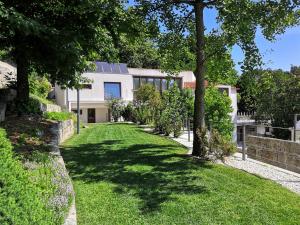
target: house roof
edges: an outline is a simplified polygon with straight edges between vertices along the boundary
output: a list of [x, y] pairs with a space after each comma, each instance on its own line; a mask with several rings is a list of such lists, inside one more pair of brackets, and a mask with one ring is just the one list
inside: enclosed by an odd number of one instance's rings
[[[162, 71], [162, 70], [157, 69], [153, 69], [135, 68], [128, 68], [129, 74], [130, 74], [134, 76], [151, 76], [164, 77], [170, 75], [167, 73]], [[183, 71], [176, 74], [174, 74], [174, 76], [183, 77], [187, 75], [195, 76], [194, 75], [192, 71]]]

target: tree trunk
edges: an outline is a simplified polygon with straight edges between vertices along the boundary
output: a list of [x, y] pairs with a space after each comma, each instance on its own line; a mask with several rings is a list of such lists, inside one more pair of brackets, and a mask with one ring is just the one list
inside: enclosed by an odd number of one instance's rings
[[27, 61], [26, 58], [19, 54], [18, 54], [16, 59], [17, 67], [17, 105], [18, 115], [22, 115], [27, 113], [28, 104], [29, 100], [29, 82], [28, 78], [29, 72], [29, 66]]
[[197, 135], [197, 131], [202, 131], [205, 126], [205, 117], [204, 100], [205, 88], [204, 65], [204, 56], [205, 58], [204, 51], [205, 42], [204, 29], [204, 8], [203, 1], [196, 1], [195, 4], [196, 31], [197, 46], [196, 51], [196, 64], [197, 62], [195, 74], [196, 82], [195, 94], [194, 111], [194, 123], [193, 132], [194, 136], [193, 145], [193, 150], [192, 155], [197, 156], [204, 157], [205, 153], [204, 145]]

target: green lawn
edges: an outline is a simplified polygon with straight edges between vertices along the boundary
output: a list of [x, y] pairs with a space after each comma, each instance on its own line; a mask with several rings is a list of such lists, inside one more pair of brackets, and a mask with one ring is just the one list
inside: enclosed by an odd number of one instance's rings
[[122, 225], [145, 224], [162, 225], [175, 224], [300, 224], [300, 197], [293, 193], [272, 182], [235, 169], [209, 163], [204, 164], [186, 156], [186, 149], [169, 139], [145, 133], [134, 125], [118, 124], [103, 124], [84, 129], [79, 136], [75, 136], [63, 146], [62, 152], [75, 186], [77, 214], [79, 225], [111, 225], [118, 224]]

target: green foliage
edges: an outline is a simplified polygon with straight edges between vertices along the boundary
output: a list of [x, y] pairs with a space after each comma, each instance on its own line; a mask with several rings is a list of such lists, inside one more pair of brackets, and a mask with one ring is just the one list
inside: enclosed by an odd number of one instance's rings
[[21, 163], [17, 160], [13, 154], [11, 145], [7, 138], [4, 130], [0, 128], [0, 204], [0, 223], [4, 225], [8, 225], [12, 224], [17, 225], [25, 225], [38, 224], [45, 225], [60, 224], [55, 220], [54, 212], [48, 208], [41, 190], [30, 180], [29, 173], [22, 167]]
[[258, 89], [257, 84], [257, 80], [261, 75], [264, 72], [261, 70], [253, 70], [255, 71], [243, 73], [239, 78], [237, 86], [241, 89], [239, 91], [240, 95], [240, 99], [238, 102], [238, 109], [243, 112], [255, 112], [257, 109], [257, 95]]
[[230, 114], [233, 110], [231, 106], [231, 100], [227, 95], [226, 93], [221, 93], [217, 88], [213, 87], [210, 87], [206, 89], [205, 98], [205, 110], [206, 108], [205, 116], [205, 120], [208, 127], [212, 126], [215, 129], [225, 138], [229, 140], [231, 140], [233, 129], [233, 123], [232, 123]]
[[38, 76], [38, 75], [34, 70], [29, 76], [29, 85], [30, 93], [43, 99], [46, 99], [48, 95], [48, 94], [51, 90], [51, 84], [45, 76]]
[[215, 129], [214, 129], [210, 132], [209, 149], [210, 154], [214, 155], [217, 159], [224, 159], [225, 156], [229, 156], [233, 154], [237, 151], [237, 148], [235, 144], [230, 140], [229, 140], [222, 135]]
[[114, 122], [118, 122], [118, 121], [122, 114], [124, 107], [124, 103], [121, 99], [113, 98], [108, 100], [107, 101], [107, 102], [111, 115], [113, 118]]
[[134, 119], [134, 107], [132, 102], [129, 102], [125, 107], [124, 105], [123, 111], [122, 109], [121, 115], [124, 119], [126, 121], [133, 121]]
[[187, 118], [187, 117], [192, 118], [194, 114], [194, 91], [191, 89], [183, 89], [181, 93], [182, 99], [183, 109], [184, 113], [184, 117]]
[[300, 77], [300, 66], [291, 66], [291, 68], [290, 73], [298, 77]]
[[47, 2], [36, 0], [22, 2], [14, 0], [5, 0], [0, 2], [0, 49], [8, 51], [12, 61], [17, 64], [18, 74], [18, 79], [24, 82], [17, 82], [18, 100], [18, 104], [21, 109], [29, 102], [29, 92], [28, 77], [32, 67], [39, 74], [48, 74], [50, 80], [64, 86], [71, 87], [77, 86], [82, 78], [81, 75], [87, 68], [90, 61], [100, 60], [109, 61], [114, 61], [118, 60], [118, 38], [120, 34], [129, 33], [135, 33], [136, 28], [131, 26], [135, 13], [127, 13], [128, 9], [119, 1], [96, 0], [80, 1], [75, 0], [67, 1], [47, 1]]
[[22, 112], [18, 112], [21, 114], [27, 113], [25, 114], [40, 114], [42, 113], [40, 109], [40, 103], [45, 101], [45, 100], [39, 97], [34, 95], [30, 95], [30, 97], [28, 103], [23, 105], [23, 107], [18, 107], [17, 110]]
[[162, 104], [161, 111], [158, 117], [155, 121], [157, 121], [156, 126], [158, 131], [160, 129], [165, 135], [169, 135], [172, 131], [174, 135], [174, 137], [176, 137], [180, 136], [181, 130], [183, 126], [183, 122], [184, 116], [183, 112], [184, 106], [182, 100], [181, 92], [180, 91], [176, 84], [175, 83], [172, 87], [167, 90], [163, 92], [162, 99]]
[[135, 111], [134, 113], [137, 121], [138, 122], [142, 124], [149, 123], [153, 122], [153, 120], [155, 117], [158, 109], [160, 109], [161, 105], [161, 98], [159, 92], [157, 91], [156, 90], [154, 86], [150, 84], [145, 84], [140, 87], [135, 93], [135, 99], [134, 103]]
[[[261, 76], [257, 82], [257, 96], [256, 94], [257, 102], [257, 119], [264, 120], [271, 120], [272, 126], [288, 128], [293, 126], [293, 114], [296, 114], [300, 112], [300, 103], [299, 99], [300, 93], [300, 78], [287, 72], [279, 70], [274, 71], [268, 70], [263, 72]], [[274, 133], [276, 137], [288, 139], [290, 138], [290, 132], [277, 129], [275, 129]]]
[[45, 112], [43, 115], [44, 118], [46, 119], [60, 121], [65, 121], [71, 119], [74, 121], [76, 120], [76, 115], [74, 113], [70, 112]]

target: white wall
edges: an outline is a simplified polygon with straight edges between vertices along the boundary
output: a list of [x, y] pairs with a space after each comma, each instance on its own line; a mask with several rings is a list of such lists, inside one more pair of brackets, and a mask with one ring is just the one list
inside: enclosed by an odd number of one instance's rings
[[[93, 81], [89, 83], [93, 84], [92, 85], [92, 89], [84, 89], [80, 90], [80, 101], [83, 102], [105, 102], [104, 95], [104, 82], [120, 82], [121, 84], [121, 98], [126, 101], [132, 101], [133, 99], [133, 78], [131, 75], [127, 74], [112, 74], [88, 73], [84, 73], [83, 76]], [[68, 101], [73, 102], [77, 101], [77, 94], [76, 90], [72, 90], [68, 89]]]
[[54, 92], [55, 90], [55, 94], [56, 102], [57, 104], [62, 107], [66, 107], [67, 106], [66, 99], [66, 90], [61, 89], [60, 86], [59, 87], [56, 83], [55, 87]]

